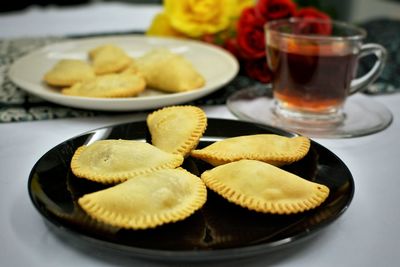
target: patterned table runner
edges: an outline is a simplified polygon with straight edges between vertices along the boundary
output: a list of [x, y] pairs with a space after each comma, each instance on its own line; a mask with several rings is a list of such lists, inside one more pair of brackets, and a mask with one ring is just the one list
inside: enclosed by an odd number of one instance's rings
[[[13, 62], [20, 57], [45, 45], [74, 38], [85, 37], [89, 36], [75, 36], [73, 37], [49, 37], [0, 40], [0, 122], [14, 122], [62, 118], [95, 116], [101, 114], [116, 114], [111, 113], [70, 108], [51, 103], [27, 93], [22, 90], [12, 83], [8, 77], [8, 71]], [[398, 34], [400, 31], [400, 21], [385, 19], [378, 19], [360, 25], [367, 30], [368, 34], [366, 42], [371, 42], [380, 43], [388, 49], [389, 55], [387, 64], [381, 76], [374, 85], [367, 89], [366, 93], [373, 94], [400, 92], [400, 52], [400, 37]], [[209, 105], [222, 104], [226, 103], [226, 99], [234, 92], [242, 88], [249, 86], [261, 86], [263, 85], [243, 75], [239, 75], [228, 84], [219, 90], [207, 96], [192, 102], [191, 104], [200, 105]], [[369, 69], [373, 63], [373, 59], [367, 59], [362, 61], [359, 67], [360, 74]]]
[[[51, 103], [27, 93], [16, 86], [8, 77], [8, 71], [13, 62], [20, 57], [45, 45], [66, 40], [70, 38], [54, 37], [31, 38], [4, 40], [0, 40], [0, 122], [9, 122], [26, 121], [50, 119], [74, 117], [84, 117], [93, 116], [101, 114], [115, 114], [115, 113], [96, 111], [85, 110], [66, 107]], [[221, 89], [212, 94], [192, 102], [192, 104], [201, 105], [207, 105], [224, 104], [229, 95], [240, 88], [258, 84], [257, 82], [245, 76], [238, 75], [235, 79]]]

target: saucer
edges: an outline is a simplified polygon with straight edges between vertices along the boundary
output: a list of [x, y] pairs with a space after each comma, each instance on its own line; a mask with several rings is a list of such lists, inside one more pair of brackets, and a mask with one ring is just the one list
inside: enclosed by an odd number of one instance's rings
[[255, 122], [281, 128], [307, 136], [319, 138], [345, 138], [361, 136], [372, 134], [383, 130], [391, 124], [393, 117], [392, 113], [383, 105], [362, 94], [355, 94], [347, 99], [343, 109], [344, 117], [343, 121], [338, 124], [329, 124], [313, 125], [301, 123], [297, 123], [292, 120], [290, 121], [281, 117], [274, 112], [275, 103], [273, 99], [270, 85], [249, 87], [236, 92], [229, 97], [227, 101], [228, 109], [236, 116], [241, 119]]

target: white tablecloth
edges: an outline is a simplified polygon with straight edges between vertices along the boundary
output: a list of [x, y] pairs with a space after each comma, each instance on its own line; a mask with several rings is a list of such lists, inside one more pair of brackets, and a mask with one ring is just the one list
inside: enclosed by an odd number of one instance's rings
[[[394, 120], [390, 127], [379, 133], [363, 137], [347, 139], [315, 139], [340, 157], [348, 166], [354, 177], [356, 189], [354, 198], [348, 210], [337, 220], [314, 238], [297, 246], [248, 259], [238, 261], [233, 265], [254, 266], [380, 266], [397, 266], [400, 262], [400, 232], [399, 228], [400, 214], [398, 203], [400, 188], [400, 144], [399, 139], [400, 119], [400, 94], [373, 96], [374, 100], [384, 104], [393, 112]], [[152, 262], [91, 250], [79, 250], [74, 245], [58, 238], [48, 229], [43, 220], [30, 202], [27, 190], [28, 175], [35, 162], [48, 150], [65, 140], [86, 131], [107, 125], [144, 118], [146, 114], [140, 113], [100, 117], [64, 119], [30, 122], [0, 123], [0, 209], [2, 213], [0, 220], [0, 266], [150, 266], [164, 266], [168, 264]], [[25, 34], [34, 35], [90, 33], [121, 30], [144, 29], [148, 25], [151, 18], [160, 8], [143, 6], [139, 8], [122, 4], [103, 5], [92, 4], [78, 9], [31, 9], [22, 13], [7, 14], [0, 17], [0, 37], [14, 37]], [[208, 106], [203, 107], [209, 117], [234, 119], [225, 106]], [[232, 266], [232, 263], [207, 263], [206, 266]]]

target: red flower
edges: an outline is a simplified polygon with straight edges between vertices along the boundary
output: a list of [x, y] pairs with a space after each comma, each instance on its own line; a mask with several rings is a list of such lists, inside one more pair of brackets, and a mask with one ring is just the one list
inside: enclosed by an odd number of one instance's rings
[[301, 9], [296, 12], [295, 17], [306, 18], [316, 18], [330, 20], [330, 17], [326, 14], [324, 12], [320, 11], [313, 7], [306, 7]]
[[[271, 82], [271, 72], [268, 67], [265, 53], [265, 47], [264, 24], [268, 21], [293, 17], [300, 17], [330, 19], [326, 14], [314, 8], [304, 8], [298, 11], [295, 3], [291, 0], [259, 0], [256, 5], [243, 10], [236, 26], [236, 38], [224, 40], [223, 47], [240, 60], [242, 69], [247, 76], [264, 83]], [[301, 30], [313, 31], [311, 33], [329, 34], [331, 31], [331, 24], [323, 25], [316, 23], [308, 23], [301, 27]]]
[[256, 16], [255, 8], [251, 7], [244, 10], [241, 15], [238, 22], [237, 31], [237, 42], [240, 53], [244, 58], [258, 58], [264, 56], [265, 54], [264, 26], [264, 21]]
[[257, 80], [263, 83], [269, 83], [271, 80], [271, 72], [267, 65], [266, 57], [262, 57], [254, 60], [248, 60], [244, 62], [244, 68], [245, 72], [249, 77]]
[[201, 38], [202, 41], [209, 43], [215, 43], [215, 36], [211, 34], [204, 34]]
[[[302, 27], [301, 31], [304, 33], [309, 33], [325, 35], [330, 35], [332, 31], [332, 25], [329, 23], [320, 23], [314, 22], [316, 23], [308, 23]], [[326, 14], [312, 7], [308, 7], [298, 10], [294, 17], [303, 18], [320, 19], [329, 21], [330, 23], [330, 17]]]
[[227, 39], [223, 45], [223, 48], [233, 54], [236, 58], [240, 60], [242, 57], [242, 56], [239, 50], [238, 44], [236, 39]]
[[256, 5], [257, 15], [262, 18], [266, 21], [287, 18], [291, 17], [295, 14], [296, 10], [296, 5], [293, 1], [289, 0], [259, 0]]

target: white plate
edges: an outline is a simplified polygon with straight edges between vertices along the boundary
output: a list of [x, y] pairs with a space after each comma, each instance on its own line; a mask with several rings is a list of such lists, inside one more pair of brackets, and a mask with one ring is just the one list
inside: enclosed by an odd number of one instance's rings
[[[231, 54], [216, 46], [195, 41], [169, 38], [149, 37], [141, 35], [131, 35], [127, 36], [115, 36], [80, 39], [48, 45], [21, 58], [14, 62], [9, 71], [9, 77], [13, 82], [26, 91], [48, 101], [67, 106], [85, 109], [115, 111], [126, 111], [152, 109], [164, 106], [183, 103], [200, 98], [217, 90], [233, 79], [237, 73], [239, 68], [238, 62]], [[147, 90], [137, 97], [125, 98], [93, 98], [62, 95], [59, 91], [46, 85], [42, 79], [45, 73], [60, 59], [87, 59], [88, 50], [106, 43], [112, 43], [118, 45], [133, 57], [140, 56], [150, 49], [158, 47], [165, 47], [176, 53], [181, 54], [191, 61], [195, 67], [205, 78], [206, 82], [205, 86], [197, 90], [186, 92], [169, 94], [151, 90]]]

